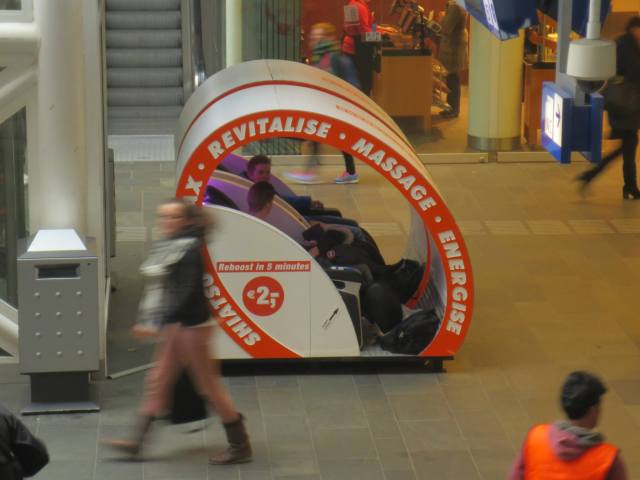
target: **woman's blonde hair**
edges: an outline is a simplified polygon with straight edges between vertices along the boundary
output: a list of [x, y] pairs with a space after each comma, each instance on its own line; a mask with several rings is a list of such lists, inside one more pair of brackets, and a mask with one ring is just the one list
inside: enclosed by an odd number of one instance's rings
[[311, 30], [317, 29], [322, 30], [325, 36], [329, 36], [334, 37], [338, 34], [336, 28], [333, 24], [326, 22], [315, 23], [311, 28]]

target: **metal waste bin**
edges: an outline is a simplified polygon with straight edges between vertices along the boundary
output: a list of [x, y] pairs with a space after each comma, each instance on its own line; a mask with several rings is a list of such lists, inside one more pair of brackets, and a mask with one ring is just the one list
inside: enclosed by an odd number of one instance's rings
[[35, 235], [26, 252], [18, 258], [19, 340], [20, 373], [31, 375], [31, 405], [23, 410], [24, 414], [82, 411], [95, 411], [99, 409], [91, 399], [89, 372], [99, 370], [99, 327], [97, 258], [74, 230], [41, 230]]

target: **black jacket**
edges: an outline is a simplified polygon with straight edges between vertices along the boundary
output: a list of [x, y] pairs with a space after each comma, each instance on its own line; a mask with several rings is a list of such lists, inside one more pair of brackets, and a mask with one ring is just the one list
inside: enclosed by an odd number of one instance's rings
[[[203, 282], [204, 278], [204, 265], [202, 248], [203, 242], [198, 240], [172, 268], [167, 279], [168, 310], [165, 317], [165, 323], [180, 323], [184, 326], [193, 326], [206, 322], [211, 316], [206, 301]], [[184, 237], [197, 237], [194, 232], [185, 232]]]
[[[0, 406], [0, 479], [5, 480], [22, 480], [30, 470], [37, 471], [48, 462], [49, 458], [46, 448], [42, 442], [32, 435], [22, 422], [6, 409]], [[26, 473], [16, 456], [20, 456], [27, 471]]]
[[633, 36], [628, 33], [619, 37], [616, 42], [617, 48], [617, 75], [624, 78], [624, 84], [625, 98], [629, 99], [628, 101], [633, 102], [632, 97], [636, 98], [635, 102], [638, 106], [634, 113], [626, 114], [622, 114], [609, 110], [609, 116], [610, 123], [613, 129], [622, 130], [637, 130], [640, 126], [640, 46]]

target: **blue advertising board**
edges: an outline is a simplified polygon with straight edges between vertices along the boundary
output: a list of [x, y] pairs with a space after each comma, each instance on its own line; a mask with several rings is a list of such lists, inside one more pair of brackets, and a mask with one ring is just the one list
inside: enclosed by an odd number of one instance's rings
[[519, 30], [538, 23], [536, 11], [536, 0], [458, 0], [458, 2], [467, 12], [491, 31], [493, 35], [502, 40], [513, 38], [519, 36]]
[[541, 142], [543, 147], [548, 151], [561, 163], [570, 163], [571, 153], [572, 148], [571, 139], [572, 96], [565, 92], [554, 83], [550, 82], [544, 82], [542, 95], [541, 128]]
[[573, 97], [553, 82], [544, 82], [542, 96], [541, 121], [541, 144], [548, 151], [561, 163], [570, 163], [572, 151], [581, 152], [591, 163], [599, 163], [601, 159], [603, 112], [604, 102], [602, 95], [597, 94], [588, 95], [588, 102], [584, 105], [576, 105]]

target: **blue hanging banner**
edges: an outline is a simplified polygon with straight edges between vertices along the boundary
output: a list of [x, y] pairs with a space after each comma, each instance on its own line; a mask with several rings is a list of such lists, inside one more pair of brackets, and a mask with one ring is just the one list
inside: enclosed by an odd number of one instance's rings
[[517, 37], [520, 29], [529, 27], [538, 23], [536, 11], [536, 0], [458, 0], [458, 3], [472, 16], [490, 30], [492, 34], [501, 40], [505, 40]]

